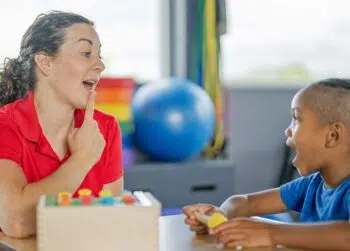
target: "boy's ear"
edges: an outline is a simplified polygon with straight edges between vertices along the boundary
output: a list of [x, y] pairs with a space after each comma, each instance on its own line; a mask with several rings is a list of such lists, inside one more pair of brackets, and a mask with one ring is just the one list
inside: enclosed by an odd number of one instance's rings
[[329, 130], [326, 137], [326, 146], [327, 148], [331, 148], [336, 146], [340, 144], [344, 139], [346, 130], [346, 128], [344, 124], [340, 122], [334, 122], [329, 126]]
[[39, 53], [34, 56], [34, 60], [38, 69], [43, 75], [47, 76], [50, 74], [51, 66], [51, 56], [50, 56], [45, 53]]

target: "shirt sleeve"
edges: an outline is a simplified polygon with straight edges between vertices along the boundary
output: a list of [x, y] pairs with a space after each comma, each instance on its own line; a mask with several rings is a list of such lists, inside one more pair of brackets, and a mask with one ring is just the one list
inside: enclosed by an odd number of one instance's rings
[[280, 187], [280, 194], [283, 202], [288, 209], [294, 211], [301, 212], [301, 211], [304, 201], [307, 189], [309, 185], [311, 180], [314, 175], [309, 175], [311, 176], [301, 177], [296, 179], [290, 182], [285, 184]]
[[15, 162], [19, 165], [21, 165], [22, 151], [22, 145], [15, 130], [8, 125], [0, 123], [0, 159], [5, 159], [10, 160]]
[[115, 119], [114, 119], [110, 125], [108, 131], [108, 136], [106, 144], [106, 146], [108, 150], [108, 159], [105, 171], [104, 172], [104, 183], [106, 184], [111, 183], [115, 181], [123, 176], [122, 145], [122, 140], [121, 131], [119, 125]]

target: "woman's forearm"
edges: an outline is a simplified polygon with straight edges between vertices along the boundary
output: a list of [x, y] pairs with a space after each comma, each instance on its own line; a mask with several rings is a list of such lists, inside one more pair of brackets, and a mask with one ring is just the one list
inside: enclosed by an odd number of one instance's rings
[[72, 156], [52, 174], [41, 180], [40, 181], [28, 184], [24, 188], [21, 196], [28, 199], [30, 205], [32, 201], [36, 202], [42, 194], [57, 194], [60, 192], [68, 192], [73, 193], [80, 185], [91, 168], [91, 164], [87, 163], [83, 158], [79, 158], [74, 156]]
[[39, 181], [25, 185], [20, 193], [16, 196], [14, 195], [12, 199], [12, 208], [10, 207], [8, 218], [9, 222], [12, 226], [8, 226], [9, 230], [9, 234], [13, 237], [22, 238], [35, 234], [36, 230], [36, 206], [40, 197], [44, 194], [57, 194], [60, 192], [69, 192], [73, 193], [80, 185], [87, 174], [91, 167], [84, 159], [72, 156], [51, 175]]

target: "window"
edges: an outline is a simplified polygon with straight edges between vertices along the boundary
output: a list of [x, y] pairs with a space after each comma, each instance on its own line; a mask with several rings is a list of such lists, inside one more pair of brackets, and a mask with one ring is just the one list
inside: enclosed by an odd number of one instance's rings
[[350, 16], [347, 9], [347, 0], [296, 0], [292, 1], [286, 0], [227, 0], [228, 30], [226, 35], [222, 35], [222, 50], [223, 78], [228, 84], [249, 83], [271, 84], [292, 83], [304, 84], [310, 81], [328, 77], [349, 77], [350, 73]]
[[38, 14], [54, 9], [75, 12], [83, 15], [91, 19], [95, 24], [101, 40], [102, 46], [102, 54], [106, 68], [104, 75], [117, 76], [130, 76], [138, 79], [147, 80], [160, 77], [161, 73], [160, 42], [160, 0], [105, 0], [101, 1], [95, 0], [87, 0], [83, 1], [67, 0], [56, 1], [44, 0], [33, 0], [29, 1], [12, 0], [0, 2], [0, 23], [2, 24], [3, 30], [1, 38], [0, 57], [1, 63], [5, 57], [17, 57], [19, 49], [21, 38], [27, 28], [34, 20]]

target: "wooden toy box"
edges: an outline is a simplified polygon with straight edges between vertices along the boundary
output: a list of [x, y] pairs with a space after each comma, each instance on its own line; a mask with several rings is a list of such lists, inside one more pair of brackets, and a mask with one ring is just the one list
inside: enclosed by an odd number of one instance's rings
[[[159, 236], [158, 222], [161, 211], [161, 205], [157, 199], [150, 193], [142, 192], [134, 192], [135, 203], [131, 205], [121, 203], [112, 205], [103, 205], [96, 203], [89, 205], [74, 205], [62, 206], [50, 204], [48, 195], [41, 197], [37, 207], [37, 235], [38, 251], [114, 251], [118, 250], [123, 251], [159, 251], [159, 245], [158, 234]], [[118, 200], [118, 196], [114, 199]]]

